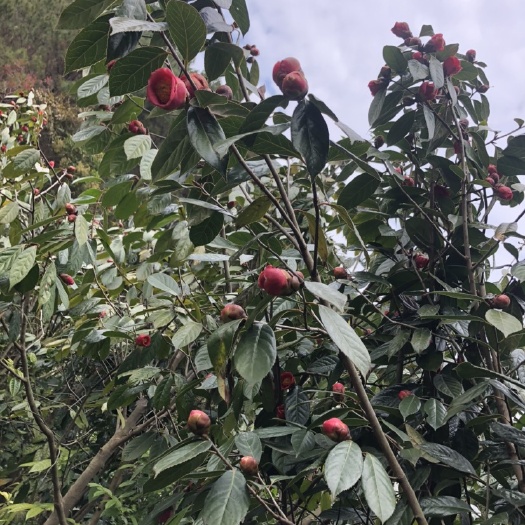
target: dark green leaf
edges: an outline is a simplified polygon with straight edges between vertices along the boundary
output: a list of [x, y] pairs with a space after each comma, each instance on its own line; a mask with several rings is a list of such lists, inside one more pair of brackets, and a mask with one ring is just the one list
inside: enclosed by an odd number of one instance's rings
[[476, 475], [476, 471], [468, 460], [459, 453], [448, 447], [440, 444], [427, 442], [418, 445], [418, 448], [444, 464], [453, 468], [461, 472], [464, 472], [468, 474]]
[[383, 49], [383, 57], [387, 65], [393, 70], [399, 74], [403, 74], [407, 68], [408, 62], [399, 48], [395, 46], [385, 46]]
[[387, 145], [391, 146], [397, 144], [401, 140], [411, 131], [415, 119], [416, 111], [409, 111], [403, 115], [394, 123], [389, 132], [386, 139]]
[[337, 201], [338, 205], [343, 206], [345, 209], [350, 210], [354, 208], [372, 196], [380, 185], [380, 181], [374, 177], [366, 173], [362, 173], [351, 180], [343, 189]]
[[198, 456], [200, 454], [207, 451], [211, 448], [211, 443], [208, 441], [195, 441], [181, 448], [176, 449], [166, 455], [153, 465], [153, 471], [155, 476], [159, 475], [163, 471], [174, 466], [179, 465]]
[[360, 479], [363, 469], [363, 458], [361, 450], [357, 444], [351, 441], [344, 441], [335, 446], [330, 452], [325, 462], [324, 469], [324, 476], [333, 498], [334, 498], [340, 493], [352, 487]]
[[393, 513], [396, 505], [396, 500], [394, 490], [388, 474], [379, 460], [374, 456], [367, 452], [364, 462], [361, 482], [366, 500], [371, 509], [382, 522], [386, 521]]
[[428, 497], [422, 498], [420, 503], [426, 517], [443, 517], [458, 514], [456, 513], [472, 512], [470, 506], [466, 503], [457, 498], [450, 496], [442, 496], [438, 497]]
[[320, 111], [315, 104], [305, 100], [299, 102], [292, 116], [291, 131], [292, 143], [294, 147], [303, 157], [310, 175], [314, 177], [321, 172], [327, 162], [329, 146], [329, 133], [327, 125]]
[[62, 11], [57, 26], [58, 29], [81, 29], [94, 20], [108, 7], [116, 1], [114, 0], [75, 0]]
[[299, 385], [295, 385], [289, 392], [285, 399], [285, 410], [286, 420], [295, 423], [302, 425], [306, 424], [310, 416], [310, 401]]
[[221, 231], [224, 221], [224, 214], [215, 211], [212, 215], [200, 223], [191, 227], [190, 230], [189, 237], [194, 246], [203, 246], [209, 244]]
[[235, 438], [235, 443], [240, 453], [244, 456], [250, 456], [254, 457], [259, 462], [262, 454], [262, 446], [260, 438], [255, 432], [240, 432]]
[[166, 20], [168, 23], [170, 34], [178, 50], [182, 55], [187, 64], [197, 55], [204, 45], [206, 37], [206, 27], [198, 11], [192, 6], [180, 0], [171, 0], [168, 4], [166, 10]]
[[230, 13], [235, 22], [238, 24], [239, 28], [243, 35], [247, 33], [250, 27], [250, 21], [248, 12], [246, 4], [246, 0], [233, 0], [230, 9]]
[[250, 203], [248, 207], [242, 209], [235, 221], [237, 227], [241, 227], [252, 223], [257, 221], [263, 217], [269, 209], [271, 205], [271, 201], [266, 197], [259, 197]]
[[222, 42], [218, 42], [207, 46], [205, 51], [204, 62], [205, 71], [209, 81], [215, 80], [222, 75], [232, 59], [235, 65], [239, 65], [244, 56], [242, 49], [238, 45]]

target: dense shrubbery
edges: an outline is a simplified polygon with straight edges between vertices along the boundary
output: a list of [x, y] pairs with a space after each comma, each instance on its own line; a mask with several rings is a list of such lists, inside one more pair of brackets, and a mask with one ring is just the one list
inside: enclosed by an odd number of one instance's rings
[[[75, 87], [82, 105], [81, 126], [71, 139], [100, 161], [97, 170], [50, 159], [42, 141], [57, 104], [35, 106], [33, 95], [9, 98], [1, 105], [0, 280], [0, 374], [8, 388], [0, 393], [1, 495], [0, 523], [153, 523], [225, 525], [256, 523], [437, 523], [520, 523], [525, 496], [521, 450], [525, 440], [522, 430], [524, 268], [517, 239], [525, 169], [525, 143], [518, 129], [500, 139], [490, 131], [485, 65], [425, 25], [417, 38], [406, 24], [397, 23], [392, 30], [404, 43], [384, 47], [385, 64], [368, 86], [374, 96], [369, 112], [372, 140], [359, 137], [308, 89], [308, 75], [296, 60], [284, 59], [272, 72], [284, 95], [263, 98], [255, 50], [233, 43], [251, 25], [244, 0], [187, 3], [177, 0], [161, 4], [76, 0], [61, 14], [60, 28], [81, 30], [66, 54], [66, 72], [86, 72]], [[189, 75], [188, 66], [199, 53], [204, 53], [205, 76]], [[492, 225], [493, 209], [505, 205], [511, 219], [505, 224]], [[157, 118], [169, 123], [165, 138], [151, 132]], [[326, 118], [331, 119], [345, 137], [330, 139]], [[501, 277], [492, 264], [495, 255], [508, 271]], [[54, 143], [60, 129], [51, 128], [47, 142]]]

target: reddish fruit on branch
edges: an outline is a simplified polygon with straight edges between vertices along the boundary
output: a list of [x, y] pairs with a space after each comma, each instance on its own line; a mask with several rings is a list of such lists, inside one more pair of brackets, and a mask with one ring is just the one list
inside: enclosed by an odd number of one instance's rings
[[302, 272], [295, 272], [296, 275], [292, 275], [291, 273], [283, 269], [275, 268], [271, 265], [267, 265], [258, 277], [258, 286], [272, 296], [286, 296], [291, 294], [299, 289], [301, 285], [301, 282], [297, 275], [302, 279], [304, 278]]
[[71, 165], [67, 167], [67, 172], [70, 174], [72, 174], [76, 172], [76, 167]]
[[477, 89], [478, 92], [484, 94], [482, 93], [486, 93], [489, 90], [490, 86], [486, 84], [480, 85]]
[[184, 106], [188, 93], [184, 83], [180, 78], [176, 77], [170, 69], [166, 68], [159, 68], [152, 73], [149, 78], [147, 88], [147, 98], [152, 104], [163, 109], [168, 110], [178, 109]]
[[505, 201], [509, 201], [512, 200], [513, 196], [513, 192], [511, 188], [502, 184], [496, 184], [494, 188], [494, 192], [497, 197]]
[[135, 344], [140, 347], [149, 347], [151, 344], [151, 338], [149, 335], [145, 334], [139, 334], [135, 339]]
[[375, 137], [374, 142], [374, 147], [377, 149], [381, 148], [384, 145], [385, 141], [383, 135], [379, 135]]
[[34, 188], [36, 189], [33, 189], [33, 195], [35, 196], [39, 196], [40, 194], [40, 190], [38, 188]]
[[345, 268], [343, 267], [337, 267], [333, 269], [333, 274], [336, 279], [346, 279], [348, 278], [348, 274]]
[[425, 57], [421, 52], [417, 51], [417, 52], [412, 53], [412, 59], [416, 60], [421, 63], [425, 65], [428, 65], [428, 61]]
[[59, 277], [63, 283], [69, 286], [71, 286], [76, 283], [75, 282], [72, 276], [71, 276], [67, 274], [63, 273], [59, 275]]
[[77, 215], [75, 214], [69, 214], [67, 217], [68, 222], [71, 223], [75, 222], [77, 217]]
[[259, 56], [260, 52], [258, 48], [254, 46], [253, 45], [250, 49], [250, 55], [254, 57]]
[[484, 180], [487, 182], [492, 186], [494, 187], [497, 183], [497, 179], [496, 181], [491, 175]]
[[473, 49], [469, 49], [471, 50], [467, 50], [465, 54], [467, 60], [472, 63], [475, 62], [476, 58], [476, 51]]
[[4, 143], [0, 148], [0, 150], [3, 154], [4, 153], [7, 151], [7, 147]]
[[377, 80], [372, 80], [368, 83], [368, 87], [372, 96], [374, 96], [382, 90], [386, 88], [388, 84], [388, 80], [382, 79], [375, 79]]
[[449, 77], [454, 75], [460, 72], [462, 68], [461, 64], [458, 58], [454, 56], [450, 56], [443, 63], [443, 67], [444, 75]]
[[296, 58], [292, 57], [288, 57], [278, 62], [274, 65], [272, 75], [274, 81], [281, 90], [282, 88], [282, 84], [285, 77], [289, 74], [293, 72], [303, 72], [300, 63]]
[[220, 317], [221, 322], [225, 323], [236, 320], [243, 319], [247, 317], [245, 310], [239, 305], [235, 304], [228, 304], [221, 310]]
[[418, 94], [421, 101], [434, 101], [438, 93], [438, 89], [436, 89], [434, 83], [428, 81], [424, 81], [419, 88]]
[[236, 201], [229, 201], [227, 204], [227, 208], [230, 209], [231, 209], [235, 208], [236, 204]]
[[147, 134], [147, 130], [144, 126], [142, 122], [138, 120], [134, 120], [130, 122], [128, 126], [128, 130], [132, 133], [137, 134]]
[[115, 59], [111, 60], [106, 64], [106, 69], [109, 73], [116, 63], [117, 60]]
[[421, 269], [423, 269], [427, 267], [429, 262], [429, 258], [426, 256], [421, 254], [417, 254], [414, 258], [414, 262], [416, 266], [416, 268]]
[[233, 97], [233, 92], [229, 85], [222, 85], [217, 88], [215, 92], [220, 95], [225, 96], [230, 101]]
[[276, 406], [276, 417], [279, 419], [285, 419], [285, 408], [284, 404], [283, 404]]
[[406, 390], [403, 390], [399, 391], [397, 395], [400, 400], [406, 399], [405, 398], [413, 395], [413, 392], [405, 389]]
[[495, 180], [497, 182], [499, 182], [500, 178], [500, 176], [495, 165], [491, 164], [489, 164], [488, 169], [489, 176]]
[[499, 294], [494, 297], [491, 301], [491, 306], [495, 308], [502, 309], [508, 308], [510, 305], [511, 301], [508, 295], [504, 294]]
[[210, 91], [209, 85], [205, 77], [198, 73], [190, 73], [190, 77], [193, 82], [195, 89], [193, 87], [187, 77], [183, 74], [180, 78], [184, 83], [190, 99], [194, 97], [196, 90], [205, 90]]
[[439, 33], [432, 36], [429, 41], [425, 44], [424, 49], [425, 52], [430, 52], [430, 53], [443, 51], [445, 47], [445, 42], [443, 34]]
[[27, 132], [29, 131], [29, 127], [27, 125], [23, 125], [21, 128], [22, 132]]
[[394, 26], [391, 30], [394, 35], [400, 38], [405, 39], [412, 37], [412, 33], [410, 29], [408, 24], [405, 22], [396, 22]]
[[308, 83], [303, 73], [299, 71], [294, 72], [290, 73], [284, 77], [281, 88], [283, 95], [292, 100], [300, 100], [304, 98], [308, 92]]
[[192, 410], [189, 415], [187, 422], [188, 429], [193, 433], [198, 436], [206, 436], [208, 433], [211, 426], [211, 420], [207, 414], [200, 410]]
[[51, 160], [47, 162], [49, 163], [48, 164], [50, 168], [54, 168], [55, 164], [55, 162]]
[[286, 390], [290, 388], [295, 385], [295, 378], [293, 374], [290, 372], [286, 371], [281, 373], [280, 378], [280, 384], [281, 390]]
[[408, 37], [410, 38], [406, 38], [404, 41], [405, 46], [410, 47], [420, 47], [422, 44], [421, 39], [417, 37]]
[[65, 210], [68, 215], [77, 213], [77, 209], [75, 205], [71, 203], [67, 203], [65, 206]]
[[345, 386], [341, 383], [339, 382], [335, 382], [332, 387], [332, 391], [334, 394], [334, 399], [339, 402], [342, 402], [344, 399], [345, 390]]
[[258, 461], [254, 457], [250, 456], [243, 456], [240, 461], [239, 466], [242, 473], [248, 476], [255, 476], [258, 471]]
[[415, 182], [413, 178], [408, 176], [405, 176], [402, 184], [405, 186], [412, 187], [416, 186], [415, 185]]
[[340, 442], [345, 441], [351, 439], [350, 431], [347, 425], [338, 418], [332, 418], [323, 422], [321, 429], [323, 434], [329, 438], [336, 442]]

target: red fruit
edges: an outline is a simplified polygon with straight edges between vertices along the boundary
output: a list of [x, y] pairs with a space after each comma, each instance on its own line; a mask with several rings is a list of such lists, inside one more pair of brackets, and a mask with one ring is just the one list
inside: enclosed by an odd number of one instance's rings
[[467, 60], [472, 63], [475, 61], [476, 57], [476, 51], [472, 49], [471, 49], [467, 51], [466, 51], [465, 55]]
[[508, 295], [504, 294], [499, 294], [494, 297], [491, 302], [492, 307], [500, 309], [504, 309], [509, 307], [511, 301]]
[[412, 53], [412, 59], [416, 60], [421, 63], [427, 65], [428, 65], [428, 61], [425, 57], [421, 52], [417, 51], [417, 52]]
[[128, 130], [132, 133], [137, 134], [147, 134], [147, 131], [143, 124], [138, 120], [134, 120], [130, 122], [128, 126]]
[[233, 97], [233, 92], [229, 85], [222, 85], [217, 88], [215, 92], [220, 95], [225, 96], [230, 101]]
[[48, 161], [48, 164], [51, 169], [54, 168], [55, 164], [55, 162], [51, 160], [52, 161]]
[[426, 256], [421, 254], [417, 254], [414, 258], [414, 261], [417, 269], [423, 269], [427, 267], [429, 262], [429, 258]]
[[437, 34], [433, 35], [424, 47], [424, 52], [436, 52], [443, 51], [445, 47], [445, 41], [442, 33]]
[[117, 60], [115, 59], [113, 59], [106, 64], [106, 68], [109, 73], [116, 63]]
[[482, 93], [486, 93], [489, 90], [490, 86], [486, 84], [480, 85], [477, 89], [478, 92], [484, 94]]
[[211, 420], [207, 414], [200, 410], [192, 410], [189, 415], [187, 422], [187, 426], [191, 432], [198, 436], [206, 436], [211, 426]]
[[75, 214], [77, 213], [77, 209], [75, 205], [71, 203], [67, 203], [65, 206], [65, 210], [68, 215]]
[[228, 304], [221, 310], [220, 317], [221, 322], [225, 323], [236, 320], [243, 319], [247, 317], [245, 310], [239, 305], [235, 304]]
[[384, 145], [385, 141], [384, 137], [381, 135], [379, 135], [375, 137], [374, 142], [374, 147], [377, 149], [379, 149]]
[[40, 190], [38, 188], [34, 188], [36, 189], [33, 189], [33, 195], [36, 196], [40, 195]]
[[250, 50], [250, 54], [254, 57], [259, 56], [260, 52], [257, 48], [253, 46]]
[[505, 201], [509, 201], [513, 199], [513, 194], [512, 189], [502, 184], [497, 184], [494, 188], [494, 192], [497, 197]]
[[390, 67], [385, 65], [385, 66], [382, 67], [378, 76], [379, 78], [390, 79], [392, 74], [392, 71]]
[[285, 371], [281, 373], [280, 378], [280, 384], [281, 390], [286, 390], [295, 385], [295, 379], [294, 375], [290, 372]]
[[346, 279], [348, 278], [348, 274], [345, 268], [343, 267], [337, 267], [333, 269], [333, 274], [336, 279]]
[[255, 476], [258, 471], [258, 461], [254, 457], [250, 456], [243, 456], [240, 461], [239, 466], [242, 473], [248, 476]]
[[405, 176], [402, 184], [405, 186], [412, 187], [416, 186], [415, 185], [415, 183], [414, 179], [408, 176]]
[[386, 83], [384, 79], [375, 79], [377, 80], [372, 80], [368, 83], [368, 87], [372, 96], [374, 96], [382, 90], [386, 88], [388, 82], [387, 81]]
[[236, 204], [236, 201], [229, 201], [227, 204], [227, 208], [230, 209], [231, 209], [235, 208]]
[[276, 406], [276, 417], [280, 419], [285, 419], [285, 408], [284, 404], [283, 404]]
[[147, 98], [152, 104], [163, 109], [168, 110], [178, 109], [184, 106], [188, 93], [183, 80], [175, 76], [171, 70], [167, 68], [159, 68], [152, 73], [149, 78], [147, 88]]
[[496, 180], [498, 182], [499, 182], [500, 176], [495, 165], [491, 164], [489, 164], [488, 169], [489, 176]]
[[342, 402], [344, 399], [345, 390], [345, 386], [341, 383], [339, 382], [335, 382], [332, 387], [332, 391], [334, 394], [334, 399], [339, 402]]
[[497, 182], [492, 176], [492, 174], [485, 179], [491, 186], [495, 186]]
[[421, 39], [417, 37], [408, 37], [410, 38], [406, 38], [404, 41], [405, 46], [412, 47], [418, 46], [417, 47], [421, 46]]
[[23, 125], [25, 126], [22, 126], [21, 130], [23, 131], [21, 132], [27, 132], [29, 131], [29, 127], [27, 125]]
[[1, 152], [4, 153], [7, 151], [7, 147], [4, 143], [0, 148]]
[[281, 88], [283, 95], [292, 100], [300, 100], [304, 98], [308, 92], [308, 83], [303, 73], [299, 71], [294, 72], [290, 73], [284, 77]]
[[135, 339], [135, 344], [140, 347], [149, 347], [151, 344], [151, 338], [149, 335], [145, 334], [139, 334]]
[[76, 172], [76, 167], [74, 166], [68, 166], [67, 168], [67, 172], [71, 174]]
[[72, 223], [76, 221], [77, 215], [73, 214], [69, 214], [67, 217], [68, 222]]
[[170, 507], [159, 514], [156, 519], [158, 524], [163, 524], [167, 522], [172, 516], [173, 515], [173, 511]]
[[405, 39], [412, 37], [412, 33], [410, 29], [408, 24], [405, 22], [396, 22], [394, 26], [391, 30], [394, 35], [400, 38]]
[[282, 88], [282, 84], [285, 77], [289, 74], [293, 72], [301, 72], [302, 74], [302, 69], [300, 63], [297, 59], [292, 57], [288, 57], [278, 62], [274, 65], [272, 75], [274, 81], [281, 90]]
[[420, 86], [418, 91], [419, 97], [422, 101], [431, 101], [435, 99], [439, 91], [435, 87], [434, 82], [424, 81]]
[[460, 72], [462, 68], [461, 64], [458, 58], [454, 56], [446, 58], [443, 64], [443, 68], [445, 76], [452, 76]]
[[397, 395], [400, 400], [406, 399], [405, 398], [413, 395], [413, 392], [409, 390], [400, 390]]
[[210, 91], [209, 85], [205, 77], [198, 73], [190, 73], [190, 77], [193, 82], [195, 86], [195, 90], [193, 87], [187, 77], [183, 74], [180, 78], [184, 83], [190, 99], [194, 98], [196, 90], [205, 90]]
[[259, 288], [264, 289], [269, 295], [278, 296], [288, 295], [291, 293], [289, 285], [289, 278], [290, 276], [286, 270], [275, 268], [271, 265], [267, 265], [260, 275], [259, 274], [258, 283]]
[[347, 425], [342, 422], [339, 418], [332, 418], [323, 422], [321, 429], [323, 434], [334, 441], [339, 442], [345, 441], [351, 439], [350, 431]]
[[59, 275], [59, 277], [63, 283], [69, 286], [70, 286], [76, 283], [75, 282], [74, 279], [70, 275], [63, 273]]

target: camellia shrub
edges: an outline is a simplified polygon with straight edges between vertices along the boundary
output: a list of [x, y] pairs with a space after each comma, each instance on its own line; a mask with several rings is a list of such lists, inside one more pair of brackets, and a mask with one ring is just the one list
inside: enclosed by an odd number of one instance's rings
[[[296, 57], [282, 58], [271, 73], [281, 94], [268, 96], [260, 81], [257, 46], [237, 44], [249, 32], [250, 20], [245, 0], [147, 2], [74, 0], [62, 13], [58, 27], [79, 30], [65, 56], [66, 72], [84, 71], [76, 86], [83, 124], [72, 140], [102, 158], [97, 173], [78, 175], [74, 166], [54, 165], [38, 147], [46, 110], [30, 97], [10, 97], [1, 104], [0, 279], [0, 373], [5, 387], [0, 393], [0, 523], [89, 524], [375, 524], [522, 523], [525, 500], [523, 453], [525, 265], [520, 259], [525, 145], [521, 121], [506, 135], [492, 131], [484, 62], [425, 25], [415, 37], [407, 23], [396, 22], [369, 88], [373, 96], [369, 113], [371, 138], [360, 137], [314, 95], [316, 87]], [[169, 123], [167, 136], [154, 135], [156, 118]], [[188, 69], [198, 56], [205, 69], [199, 74]]]

